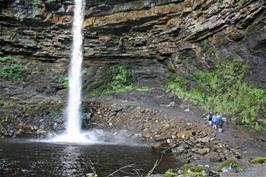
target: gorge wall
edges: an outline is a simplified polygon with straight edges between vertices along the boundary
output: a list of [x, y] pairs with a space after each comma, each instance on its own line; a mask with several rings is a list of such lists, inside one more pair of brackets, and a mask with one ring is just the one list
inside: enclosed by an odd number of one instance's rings
[[[259, 87], [265, 88], [265, 51], [265, 6], [264, 1], [250, 1], [230, 0], [222, 1], [208, 0], [192, 1], [172, 0], [104, 1], [99, 0], [95, 1], [87, 1], [84, 36], [84, 56], [86, 68], [91, 64], [128, 62], [135, 63], [149, 63], [158, 62], [163, 64], [176, 73], [188, 75], [192, 73], [198, 68], [208, 69], [214, 64], [230, 56], [240, 60], [247, 60], [251, 67], [247, 78]], [[50, 86], [48, 74], [55, 75], [66, 71], [71, 43], [71, 26], [73, 7], [73, 1], [29, 1], [25, 0], [15, 1], [9, 1], [1, 0], [1, 55], [13, 57], [25, 62], [27, 69], [31, 71], [24, 80], [41, 81], [44, 87]], [[48, 65], [51, 67], [45, 67], [41, 65]]]
[[[266, 27], [265, 2], [260, 0], [147, 0], [86, 0], [86, 6], [84, 27], [84, 71], [83, 75], [85, 95], [91, 89], [103, 85], [110, 72], [116, 72], [114, 68], [116, 64], [128, 63], [132, 68], [134, 83], [156, 87], [162, 86], [171, 72], [188, 77], [192, 75], [199, 69], [207, 71], [216, 64], [224, 61], [228, 57], [247, 62], [250, 66], [245, 78], [257, 87], [266, 89], [266, 52]], [[71, 46], [71, 28], [73, 9], [73, 1], [67, 0], [12, 0], [0, 0], [0, 45], [1, 67], [9, 66], [19, 68], [19, 79], [9, 79], [3, 75], [0, 79], [0, 86], [1, 104], [8, 107], [7, 102], [16, 102], [17, 107], [23, 109], [23, 105], [30, 103], [39, 103], [40, 99], [47, 99], [53, 95], [56, 101], [66, 94], [65, 83]], [[53, 103], [49, 101], [48, 105]]]

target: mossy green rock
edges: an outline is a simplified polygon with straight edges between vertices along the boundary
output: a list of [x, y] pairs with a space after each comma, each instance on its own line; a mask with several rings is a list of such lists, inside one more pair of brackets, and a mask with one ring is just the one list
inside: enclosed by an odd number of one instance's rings
[[164, 173], [164, 177], [173, 177], [177, 176], [177, 172], [176, 174], [173, 169], [169, 169]]
[[183, 173], [185, 176], [198, 177], [202, 177], [206, 176], [206, 171], [207, 173], [208, 169], [200, 165], [196, 164], [186, 164], [181, 168], [183, 172]]
[[266, 163], [266, 157], [256, 157], [250, 161], [252, 162], [250, 163], [257, 164], [261, 164]]
[[218, 165], [215, 169], [217, 171], [222, 171], [222, 169], [230, 167], [236, 169], [236, 170], [240, 170], [241, 168], [241, 164], [235, 159], [229, 159], [225, 161]]

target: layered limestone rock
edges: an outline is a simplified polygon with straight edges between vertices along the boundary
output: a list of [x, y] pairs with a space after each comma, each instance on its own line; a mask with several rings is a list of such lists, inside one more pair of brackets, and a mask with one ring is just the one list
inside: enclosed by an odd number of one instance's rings
[[[116, 1], [112, 0], [106, 1], [97, 0], [93, 1], [86, 1], [86, 12], [84, 26], [84, 51], [85, 65], [91, 64], [114, 63], [124, 62], [154, 64], [158, 62], [165, 64], [168, 68], [180, 74], [191, 75], [197, 68], [208, 69], [214, 63], [224, 60], [228, 55], [240, 60], [247, 60], [251, 66], [249, 75], [246, 77], [259, 87], [266, 88], [264, 68], [266, 64], [264, 51], [265, 47], [265, 3], [261, 0], [242, 1], [238, 0], [226, 0], [222, 1], [208, 0], [138, 0], [126, 1], [122, 0]], [[71, 45], [71, 27], [73, 8], [73, 1], [62, 0], [29, 2], [21, 0], [15, 1], [2, 0], [0, 17], [1, 33], [0, 41], [1, 45], [0, 54], [4, 56], [13, 56], [32, 66], [28, 63], [44, 63], [45, 67], [53, 68], [52, 74], [65, 73], [69, 56], [69, 52]], [[48, 78], [46, 72], [42, 72], [39, 77]]]

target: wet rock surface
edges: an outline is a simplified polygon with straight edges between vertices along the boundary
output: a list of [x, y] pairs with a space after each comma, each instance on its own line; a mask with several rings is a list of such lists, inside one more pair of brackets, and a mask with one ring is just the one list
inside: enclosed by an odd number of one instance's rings
[[64, 109], [63, 105], [66, 104], [61, 101], [55, 100], [50, 100], [41, 98], [28, 101], [20, 102], [13, 100], [4, 100], [6, 101], [1, 100], [1, 108], [0, 110], [1, 114], [0, 135], [3, 139], [3, 137], [14, 137], [12, 138], [19, 137], [27, 138], [38, 137], [45, 137], [53, 133], [63, 131], [65, 126], [64, 127], [63, 109]]

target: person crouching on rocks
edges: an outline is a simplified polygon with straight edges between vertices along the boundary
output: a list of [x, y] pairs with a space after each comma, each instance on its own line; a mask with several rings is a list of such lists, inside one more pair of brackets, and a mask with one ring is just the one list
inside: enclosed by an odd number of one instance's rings
[[218, 129], [218, 132], [222, 132], [223, 131], [223, 127], [224, 121], [222, 116], [218, 114], [219, 115], [215, 115], [212, 117], [212, 121], [213, 127], [214, 129]]

